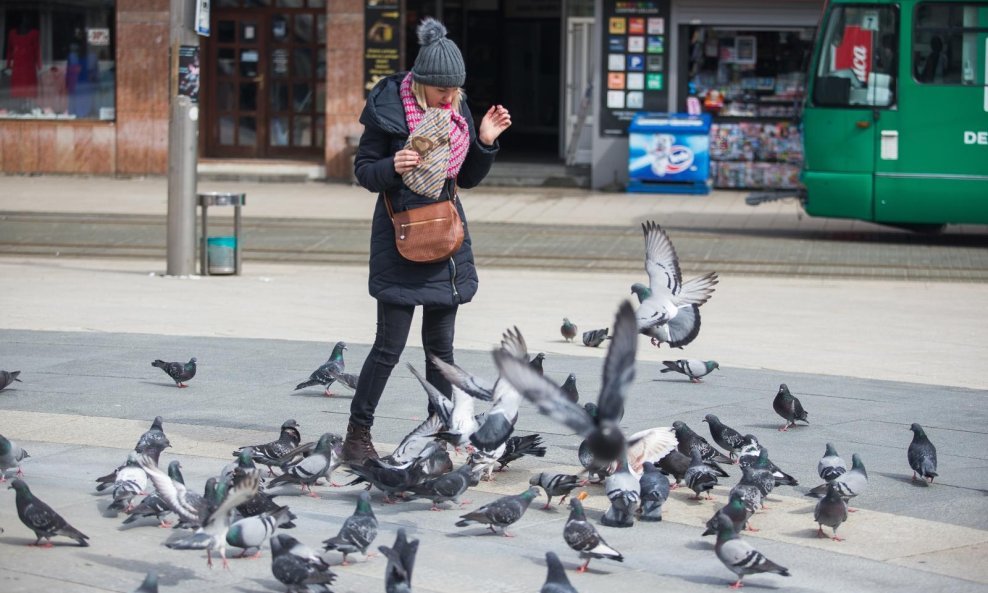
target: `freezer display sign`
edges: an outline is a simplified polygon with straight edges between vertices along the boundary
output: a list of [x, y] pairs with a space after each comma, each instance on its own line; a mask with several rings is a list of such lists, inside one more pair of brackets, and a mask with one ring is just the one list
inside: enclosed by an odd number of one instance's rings
[[632, 133], [629, 139], [629, 176], [633, 179], [648, 181], [684, 182], [705, 181], [709, 170], [709, 139], [705, 135], [693, 133], [679, 135], [672, 133]]
[[603, 0], [604, 23], [600, 29], [602, 37], [602, 58], [599, 63], [603, 66], [600, 103], [600, 135], [606, 137], [622, 137], [628, 135], [628, 127], [635, 113], [641, 111], [668, 111], [668, 90], [665, 83], [665, 55], [669, 22], [670, 0], [632, 1]]

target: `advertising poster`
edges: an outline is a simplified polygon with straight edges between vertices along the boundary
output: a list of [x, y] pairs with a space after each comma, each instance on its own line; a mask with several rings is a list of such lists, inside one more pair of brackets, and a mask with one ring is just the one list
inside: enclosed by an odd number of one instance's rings
[[401, 25], [399, 0], [366, 0], [365, 7], [364, 70], [365, 97], [379, 80], [397, 72], [401, 69]]
[[603, 5], [605, 27], [601, 27], [603, 55], [601, 62], [607, 69], [602, 73], [600, 121], [600, 135], [611, 137], [628, 135], [628, 126], [637, 111], [668, 111], [668, 91], [665, 81], [665, 52], [670, 9], [670, 0], [660, 0], [629, 2], [614, 0], [604, 0]]
[[179, 47], [178, 80], [178, 95], [189, 97], [195, 104], [198, 100], [200, 83], [200, 55], [198, 46], [183, 46]]

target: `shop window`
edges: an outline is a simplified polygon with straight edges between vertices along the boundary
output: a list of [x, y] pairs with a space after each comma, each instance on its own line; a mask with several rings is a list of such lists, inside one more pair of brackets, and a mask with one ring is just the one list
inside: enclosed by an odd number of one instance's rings
[[[0, 1], [0, 118], [35, 119], [70, 119], [115, 120], [115, 2], [103, 0], [55, 0], [42, 3], [28, 3], [10, 0]], [[38, 8], [23, 8], [34, 5]]]
[[983, 3], [977, 5], [973, 3], [960, 4], [920, 3], [915, 11], [912, 56], [913, 75], [918, 82], [924, 84], [946, 84], [985, 85], [984, 65], [979, 65], [979, 56], [985, 45], [984, 41], [988, 33], [988, 7]]
[[888, 6], [855, 6], [837, 6], [830, 12], [822, 42], [814, 84], [813, 101], [815, 105], [839, 107], [889, 107], [894, 103], [896, 78], [896, 58], [898, 43], [897, 8]]

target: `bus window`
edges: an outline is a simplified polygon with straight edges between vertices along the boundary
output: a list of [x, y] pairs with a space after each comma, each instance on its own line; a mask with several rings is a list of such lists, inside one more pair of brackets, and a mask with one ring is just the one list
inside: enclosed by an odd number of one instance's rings
[[824, 31], [824, 39], [815, 75], [812, 100], [814, 105], [840, 107], [889, 107], [895, 102], [896, 59], [898, 43], [897, 8], [891, 6], [837, 5], [830, 13]]
[[923, 84], [947, 84], [984, 85], [984, 67], [979, 65], [981, 52], [988, 34], [988, 7], [983, 3], [951, 4], [935, 3], [921, 3], [916, 7], [912, 53], [912, 66], [915, 79]]

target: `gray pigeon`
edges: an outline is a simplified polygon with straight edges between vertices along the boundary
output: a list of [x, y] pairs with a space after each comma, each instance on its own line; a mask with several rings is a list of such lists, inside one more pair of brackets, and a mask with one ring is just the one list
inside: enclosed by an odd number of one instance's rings
[[343, 556], [343, 565], [347, 566], [347, 555], [359, 552], [366, 556], [368, 548], [377, 536], [378, 521], [372, 510], [370, 502], [370, 496], [368, 492], [364, 491], [359, 494], [355, 512], [346, 519], [337, 535], [324, 541], [324, 551], [339, 551]]
[[589, 330], [582, 333], [582, 341], [585, 346], [592, 347], [598, 347], [604, 340], [609, 339], [609, 328], [602, 328], [604, 329]]
[[345, 364], [343, 352], [347, 347], [346, 342], [340, 341], [336, 343], [329, 359], [311, 374], [309, 379], [300, 383], [295, 387], [295, 391], [317, 385], [325, 386], [324, 396], [333, 396], [330, 388], [334, 382], [338, 381], [351, 389], [356, 389], [358, 376], [345, 372]]
[[346, 485], [351, 485], [366, 482], [385, 493], [385, 503], [395, 502], [395, 497], [399, 497], [414, 486], [422, 483], [426, 477], [423, 468], [422, 460], [415, 460], [403, 466], [392, 466], [384, 464], [378, 459], [369, 458], [361, 465], [350, 464], [346, 471], [357, 477]]
[[827, 442], [824, 456], [819, 460], [817, 469], [820, 477], [828, 482], [834, 480], [847, 471], [846, 463], [838, 454], [833, 444]]
[[520, 436], [511, 436], [505, 443], [505, 452], [496, 460], [500, 465], [497, 471], [502, 471], [512, 462], [526, 455], [540, 458], [545, 456], [547, 449], [543, 444], [541, 435], [537, 433], [533, 434]]
[[749, 531], [759, 531], [748, 525], [748, 520], [753, 513], [742, 497], [742, 493], [732, 490], [727, 504], [716, 511], [711, 518], [706, 524], [706, 529], [701, 536], [713, 535], [718, 532], [719, 517], [722, 515], [727, 517], [731, 521], [734, 531], [739, 533], [747, 526]]
[[575, 373], [570, 373], [565, 381], [561, 386], [562, 391], [572, 403], [577, 403], [579, 399], [579, 393], [576, 382], [576, 377]]
[[720, 367], [716, 361], [704, 361], [696, 359], [680, 359], [675, 361], [661, 361], [666, 368], [662, 369], [660, 373], [676, 372], [684, 375], [688, 377], [692, 383], [698, 383], [702, 382], [702, 378]]
[[414, 495], [430, 499], [433, 504], [430, 510], [440, 511], [439, 503], [451, 501], [463, 505], [468, 503], [459, 501], [459, 497], [474, 483], [474, 468], [469, 464], [464, 464], [455, 470], [413, 486], [409, 489]]
[[814, 519], [818, 524], [818, 537], [826, 537], [823, 531], [823, 525], [830, 526], [833, 530], [833, 541], [843, 541], [843, 539], [837, 535], [837, 528], [848, 519], [848, 507], [845, 501], [841, 496], [835, 482], [831, 482], [827, 484], [827, 492], [825, 496], [817, 502], [814, 512]]
[[133, 500], [135, 496], [145, 494], [148, 482], [147, 474], [140, 466], [138, 452], [130, 451], [126, 464], [116, 473], [116, 479], [113, 486], [113, 502], [108, 506], [108, 510], [115, 511], [123, 510], [128, 513], [133, 509]]
[[189, 381], [195, 376], [197, 368], [197, 359], [193, 356], [187, 363], [175, 362], [166, 362], [159, 359], [152, 362], [151, 366], [161, 368], [175, 382], [177, 387], [182, 388], [189, 387], [185, 383]]
[[746, 575], [771, 572], [786, 576], [791, 576], [787, 569], [771, 561], [745, 541], [740, 538], [731, 521], [726, 515], [717, 515], [717, 541], [715, 545], [715, 550], [718, 557], [725, 566], [737, 575], [738, 579], [731, 587], [735, 589], [743, 587], [743, 579]]
[[634, 514], [640, 504], [640, 482], [630, 471], [626, 459], [621, 459], [615, 472], [607, 477], [604, 485], [607, 496], [611, 503], [610, 507], [602, 516], [600, 520], [601, 524], [612, 527], [631, 527], [634, 523]]
[[179, 517], [180, 522], [190, 526], [197, 526], [201, 525], [204, 515], [208, 513], [208, 505], [204, 497], [187, 489], [179, 473], [172, 474], [170, 465], [168, 474], [162, 472], [155, 461], [146, 454], [140, 457], [140, 464], [155, 487], [158, 495], [167, 507]]
[[662, 508], [669, 495], [670, 489], [669, 479], [666, 474], [659, 470], [653, 463], [646, 461], [643, 465], [643, 472], [639, 480], [641, 493], [640, 520], [653, 522], [662, 521]]
[[[816, 487], [809, 491], [808, 495], [818, 497], [824, 495], [828, 488], [828, 484], [836, 484], [837, 490], [841, 496], [846, 501], [860, 494], [867, 488], [868, 480], [867, 473], [859, 455], [855, 452], [852, 456], [852, 466], [851, 470], [828, 483]], [[849, 508], [849, 512], [856, 510]]]
[[568, 318], [564, 318], [560, 330], [561, 334], [565, 341], [570, 342], [574, 339], [578, 332], [577, 326], [571, 322]]
[[159, 593], [158, 584], [158, 574], [154, 571], [149, 571], [141, 585], [133, 593]]
[[753, 513], [757, 510], [766, 508], [764, 502], [763, 486], [755, 479], [756, 470], [750, 467], [742, 467], [742, 479], [730, 490], [729, 497], [737, 495], [741, 498], [748, 509]]
[[545, 582], [540, 590], [540, 593], [579, 593], [571, 584], [566, 574], [563, 566], [556, 553], [550, 551], [546, 553], [547, 576]]
[[558, 504], [562, 504], [566, 498], [573, 490], [581, 485], [581, 480], [579, 476], [559, 473], [542, 472], [531, 477], [529, 481], [530, 485], [541, 487], [546, 493], [548, 500], [542, 510], [548, 510], [551, 506], [552, 497], [561, 496]]
[[397, 533], [396, 540], [392, 547], [378, 546], [379, 551], [388, 559], [385, 576], [385, 593], [411, 593], [411, 582], [415, 560], [420, 540], [408, 540], [405, 528], [399, 528]]
[[718, 478], [715, 472], [703, 462], [699, 448], [693, 447], [691, 458], [691, 463], [684, 476], [684, 480], [687, 486], [695, 492], [694, 500], [700, 500], [700, 494], [706, 491], [708, 500], [712, 499], [709, 492], [714, 486], [718, 484]]
[[311, 488], [319, 479], [327, 477], [334, 467], [334, 463], [338, 462], [343, 441], [341, 436], [327, 432], [322, 435], [311, 454], [292, 465], [284, 468], [284, 473], [272, 479], [267, 485], [268, 489], [283, 483], [292, 483], [301, 485], [303, 491], [307, 491], [310, 496], [317, 497]]
[[[33, 495], [27, 484], [19, 478], [15, 478], [8, 489], [14, 489], [16, 496], [15, 504], [18, 515], [23, 524], [33, 531], [38, 539], [32, 545], [42, 547], [52, 547], [51, 538], [60, 535], [75, 540], [82, 547], [89, 547], [88, 537], [67, 523], [66, 520], [45, 503]], [[42, 540], [49, 540], [43, 544], [42, 544]]]
[[745, 441], [744, 437], [736, 430], [721, 422], [717, 416], [713, 414], [706, 414], [703, 421], [707, 423], [713, 439], [721, 447], [729, 451], [729, 457], [733, 460], [735, 453], [739, 453], [744, 445]]
[[[301, 444], [301, 435], [299, 429], [299, 425], [295, 419], [288, 419], [281, 425], [279, 439], [267, 443], [249, 446], [252, 451], [252, 458], [254, 462], [268, 466], [270, 475], [273, 475], [272, 466], [281, 466], [281, 459]], [[249, 447], [244, 445], [233, 452], [234, 457], [238, 457], [241, 451]]]
[[608, 559], [623, 562], [623, 555], [606, 543], [593, 525], [588, 522], [580, 499], [577, 497], [570, 500], [571, 513], [564, 527], [563, 536], [568, 546], [579, 553], [581, 559], [587, 560], [576, 571], [582, 573], [586, 571], [591, 560], [595, 558], [602, 559]]
[[721, 463], [732, 464], [733, 460], [723, 454], [711, 445], [702, 437], [696, 433], [685, 423], [681, 421], [676, 421], [672, 424], [678, 443], [678, 447], [679, 452], [690, 457], [693, 448], [698, 448], [702, 459]]
[[773, 407], [776, 412], [787, 421], [779, 430], [783, 432], [788, 431], [789, 427], [794, 427], [796, 421], [802, 421], [808, 424], [807, 413], [804, 409], [799, 399], [791, 394], [786, 384], [782, 383], [773, 401]]
[[937, 476], [937, 457], [936, 448], [928, 438], [923, 428], [918, 423], [913, 423], [910, 428], [913, 433], [913, 438], [908, 448], [907, 455], [909, 464], [913, 471], [912, 479], [916, 481], [918, 473], [921, 478], [928, 478], [930, 485]]
[[16, 477], [24, 476], [21, 466], [21, 461], [31, 456], [15, 442], [0, 435], [0, 483], [6, 482], [6, 470], [17, 467]]
[[782, 485], [795, 486], [799, 484], [796, 478], [784, 472], [769, 459], [767, 449], [763, 447], [760, 451], [758, 457], [752, 462], [750, 462], [751, 457], [746, 457], [742, 463], [742, 467], [749, 465], [756, 470], [766, 470], [772, 477], [776, 486]]
[[239, 557], [245, 557], [251, 549], [257, 550], [252, 558], [260, 557], [262, 545], [269, 540], [279, 528], [293, 526], [292, 520], [295, 516], [286, 505], [273, 512], [267, 512], [257, 515], [242, 518], [232, 523], [226, 533], [226, 543], [231, 546], [243, 549], [243, 553]]
[[532, 369], [536, 371], [540, 376], [544, 375], [543, 363], [546, 355], [542, 352], [538, 352], [532, 359], [529, 363]]
[[301, 543], [292, 536], [285, 534], [277, 534], [270, 539], [272, 555], [272, 573], [278, 581], [287, 586], [288, 593], [304, 593], [312, 591], [321, 591], [325, 593], [332, 593], [328, 586], [335, 580], [336, 576], [330, 569], [329, 565], [317, 555], [315, 551]]
[[464, 527], [474, 524], [486, 524], [492, 533], [497, 533], [495, 527], [501, 527], [504, 537], [513, 537], [505, 529], [521, 519], [533, 500], [539, 495], [538, 488], [533, 486], [521, 494], [502, 497], [491, 502], [469, 513], [462, 515], [460, 520], [455, 525], [459, 527]]
[[[170, 508], [158, 493], [154, 492], [146, 497], [129, 512], [129, 517], [123, 521], [123, 524], [130, 524], [136, 521], [140, 518], [148, 517], [152, 517], [159, 521], [159, 527], [165, 528], [172, 526], [171, 522], [165, 520], [164, 517], [171, 512]], [[184, 484], [184, 479], [181, 473], [179, 460], [174, 460], [169, 463], [167, 470], [167, 476], [174, 481]]]
[[[158, 456], [162, 450], [171, 446], [170, 442], [163, 430], [163, 418], [157, 415], [154, 419], [150, 428], [142, 434], [137, 443], [134, 450], [139, 453], [146, 453], [152, 456], [157, 464]], [[158, 453], [153, 453], [150, 449], [157, 449]]]
[[0, 370], [0, 391], [4, 390], [14, 382], [22, 382], [18, 377], [21, 371], [12, 371]]

